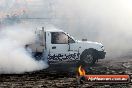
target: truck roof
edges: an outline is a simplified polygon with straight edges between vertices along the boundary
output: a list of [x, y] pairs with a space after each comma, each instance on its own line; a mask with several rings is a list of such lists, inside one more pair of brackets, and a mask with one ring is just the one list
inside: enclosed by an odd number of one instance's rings
[[[47, 27], [49, 28], [44, 28], [44, 31], [49, 32], [63, 32], [65, 31], [54, 28], [51, 28]], [[38, 28], [38, 30], [42, 30], [42, 28]]]
[[44, 31], [49, 32], [65, 32], [63, 30], [53, 29], [47, 29]]

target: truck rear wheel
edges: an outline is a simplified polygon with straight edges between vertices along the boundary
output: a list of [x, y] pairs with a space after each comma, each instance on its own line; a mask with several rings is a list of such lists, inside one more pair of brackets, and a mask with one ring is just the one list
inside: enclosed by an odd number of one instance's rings
[[92, 50], [86, 50], [81, 54], [80, 59], [81, 59], [80, 63], [81, 61], [80, 65], [81, 63], [84, 67], [86, 65], [91, 66], [95, 64], [96, 60], [95, 56], [94, 58], [95, 52]]

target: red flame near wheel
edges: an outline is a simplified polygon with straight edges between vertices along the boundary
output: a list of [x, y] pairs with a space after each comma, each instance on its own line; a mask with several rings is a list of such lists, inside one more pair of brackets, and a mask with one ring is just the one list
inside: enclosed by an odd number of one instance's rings
[[80, 76], [85, 76], [86, 74], [85, 70], [81, 67], [83, 66], [79, 66], [78, 71]]

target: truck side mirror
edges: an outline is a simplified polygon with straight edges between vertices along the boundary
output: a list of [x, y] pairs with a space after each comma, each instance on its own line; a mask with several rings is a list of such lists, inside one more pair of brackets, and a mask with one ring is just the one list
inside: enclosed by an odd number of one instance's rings
[[75, 41], [71, 38], [69, 36], [68, 41], [68, 43], [75, 43]]
[[84, 38], [83, 40], [82, 38], [82, 41], [86, 41], [88, 40]]
[[70, 40], [71, 41], [69, 37], [68, 38], [68, 44], [70, 44]]

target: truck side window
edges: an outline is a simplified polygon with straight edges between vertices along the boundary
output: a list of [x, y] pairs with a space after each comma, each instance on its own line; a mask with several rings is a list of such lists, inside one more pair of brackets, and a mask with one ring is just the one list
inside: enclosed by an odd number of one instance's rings
[[65, 33], [61, 32], [52, 32], [51, 35], [51, 43], [54, 44], [68, 44], [68, 37]]
[[69, 41], [67, 42], [71, 43], [75, 43], [75, 41], [70, 37], [69, 36]]

